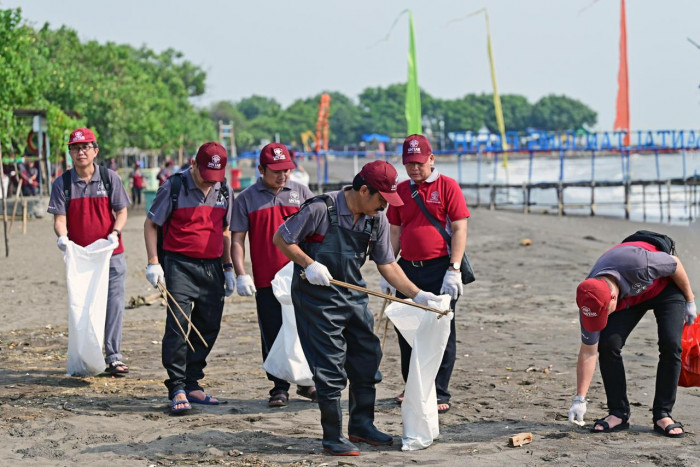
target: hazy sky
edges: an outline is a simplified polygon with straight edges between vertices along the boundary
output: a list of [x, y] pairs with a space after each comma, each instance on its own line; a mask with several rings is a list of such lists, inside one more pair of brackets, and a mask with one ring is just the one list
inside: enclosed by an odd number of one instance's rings
[[[447, 24], [485, 6], [489, 9], [499, 92], [525, 95], [533, 103], [547, 94], [563, 94], [580, 100], [598, 112], [597, 130], [611, 130], [615, 116], [619, 46], [620, 0], [428, 0], [418, 1], [364, 0], [233, 1], [219, 0], [128, 0], [110, 1], [42, 0], [0, 0], [0, 8], [22, 7], [24, 18], [38, 28], [48, 21], [54, 29], [64, 24], [78, 31], [81, 39], [145, 45], [159, 52], [170, 47], [183, 52], [187, 58], [207, 71], [207, 94], [194, 102], [201, 106], [217, 100], [237, 100], [255, 94], [272, 97], [285, 106], [296, 99], [312, 96], [324, 90], [339, 91], [355, 99], [364, 88], [407, 81], [408, 20], [406, 15], [397, 24], [388, 41], [374, 45], [385, 37], [398, 14], [407, 7], [414, 13], [420, 87], [435, 97], [449, 98], [492, 91], [486, 48], [486, 27], [483, 15]], [[700, 51], [686, 39], [700, 43], [700, 0], [626, 0], [631, 124], [634, 129], [697, 129], [700, 125]]]

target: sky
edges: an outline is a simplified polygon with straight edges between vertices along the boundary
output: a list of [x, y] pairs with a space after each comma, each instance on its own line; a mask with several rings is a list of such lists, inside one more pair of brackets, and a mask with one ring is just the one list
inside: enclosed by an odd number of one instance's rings
[[[77, 30], [81, 39], [145, 46], [158, 52], [173, 47], [207, 72], [207, 93], [193, 102], [202, 107], [219, 100], [237, 101], [255, 94], [274, 98], [284, 106], [324, 91], [339, 91], [354, 99], [367, 87], [385, 86], [407, 80], [408, 17], [404, 15], [386, 38], [398, 14], [408, 8], [413, 12], [417, 52], [419, 85], [435, 98], [458, 98], [471, 93], [492, 93], [492, 86], [488, 63], [486, 23], [484, 14], [454, 22], [481, 8], [488, 7], [499, 93], [523, 95], [532, 103], [549, 94], [564, 95], [580, 100], [598, 113], [597, 131], [612, 130], [615, 117], [619, 55], [620, 0], [438, 0], [424, 1], [364, 0], [247, 0], [127, 0], [111, 1], [43, 0], [0, 0], [0, 9], [21, 7], [25, 20], [37, 28], [48, 22], [53, 30], [63, 25]], [[688, 41], [688, 37], [700, 45], [700, 0], [626, 0], [631, 130], [694, 129], [700, 127], [700, 49]]]

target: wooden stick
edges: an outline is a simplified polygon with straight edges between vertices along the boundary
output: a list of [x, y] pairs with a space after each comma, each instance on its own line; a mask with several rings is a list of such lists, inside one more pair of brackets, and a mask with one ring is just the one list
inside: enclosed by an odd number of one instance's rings
[[19, 205], [19, 200], [23, 181], [20, 179], [18, 183], [17, 191], [16, 191], [15, 195], [14, 206], [13, 204], [12, 215], [10, 221], [10, 225], [8, 231], [9, 232], [11, 233], [15, 218], [18, 205]]
[[179, 321], [176, 316], [174, 312], [167, 301], [166, 302], [166, 306], [168, 310], [172, 315], [176, 323], [181, 331], [184, 338], [186, 342], [194, 353], [196, 352], [193, 346]]
[[385, 321], [385, 323], [383, 335], [381, 343], [381, 348], [383, 352], [383, 350], [384, 346], [388, 329], [389, 321], [390, 321], [388, 317], [387, 317]]
[[169, 297], [180, 311], [184, 315], [192, 329], [193, 329], [203, 343], [205, 347], [209, 347], [207, 343], [201, 334], [192, 322], [189, 316], [185, 313], [177, 302], [167, 289], [165, 285], [159, 281], [158, 283], [158, 287], [161, 292], [166, 300], [167, 302], [167, 297]]
[[389, 302], [389, 300], [385, 299], [382, 306], [380, 313], [374, 328], [374, 332], [376, 335], [378, 331], [381, 323], [381, 321], [384, 315], [385, 310]]
[[334, 279], [330, 279], [330, 283], [336, 285], [344, 287], [353, 290], [364, 292], [368, 294], [407, 305], [419, 308], [444, 316], [448, 314], [450, 310], [443, 311], [407, 300], [401, 299], [397, 297], [380, 292], [378, 292], [359, 286]]

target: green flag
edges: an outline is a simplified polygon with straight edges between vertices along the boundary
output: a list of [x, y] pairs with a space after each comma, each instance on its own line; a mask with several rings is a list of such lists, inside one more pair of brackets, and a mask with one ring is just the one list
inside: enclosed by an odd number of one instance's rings
[[406, 90], [405, 109], [405, 113], [407, 124], [407, 134], [422, 134], [422, 119], [420, 93], [417, 74], [417, 65], [415, 45], [412, 13], [409, 9], [409, 30], [410, 38], [408, 60], [408, 78]]

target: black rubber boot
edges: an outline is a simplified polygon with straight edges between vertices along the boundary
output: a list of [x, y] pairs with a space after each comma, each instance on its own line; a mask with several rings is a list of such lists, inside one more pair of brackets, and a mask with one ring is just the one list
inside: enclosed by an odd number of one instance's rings
[[378, 430], [374, 425], [374, 412], [376, 396], [376, 388], [365, 388], [354, 390], [350, 388], [350, 402], [349, 406], [350, 414], [348, 429], [349, 439], [353, 442], [364, 442], [376, 446], [389, 446], [393, 445], [393, 437]]
[[321, 422], [323, 430], [323, 440], [322, 444], [325, 452], [335, 456], [360, 456], [359, 449], [346, 438], [342, 434], [342, 414], [339, 400], [333, 401], [319, 401], [319, 407], [321, 411]]

